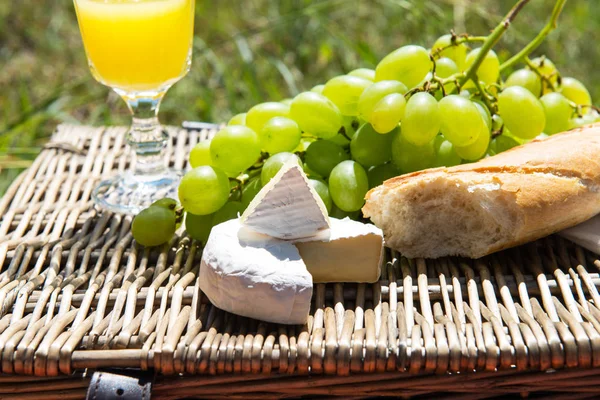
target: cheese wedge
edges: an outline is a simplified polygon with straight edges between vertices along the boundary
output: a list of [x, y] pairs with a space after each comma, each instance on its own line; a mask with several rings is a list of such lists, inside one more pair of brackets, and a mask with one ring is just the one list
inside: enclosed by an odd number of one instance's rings
[[313, 284], [312, 278], [293, 243], [253, 232], [242, 226], [239, 219], [234, 219], [215, 226], [212, 230], [203, 252], [199, 277], [201, 290], [215, 306], [229, 312], [248, 317], [281, 324], [304, 324], [307, 320], [311, 302]]
[[329, 219], [326, 207], [319, 196], [309, 183], [307, 177], [294, 158], [282, 167], [278, 172], [261, 190], [251, 202], [241, 218], [243, 224], [254, 231], [282, 239], [295, 239], [313, 236], [329, 228]]
[[331, 229], [313, 237], [300, 239], [294, 242], [308, 270], [312, 276], [314, 283], [343, 282], [374, 283], [379, 279], [384, 248], [382, 231], [374, 225], [353, 221], [348, 218], [342, 219], [330, 218]]

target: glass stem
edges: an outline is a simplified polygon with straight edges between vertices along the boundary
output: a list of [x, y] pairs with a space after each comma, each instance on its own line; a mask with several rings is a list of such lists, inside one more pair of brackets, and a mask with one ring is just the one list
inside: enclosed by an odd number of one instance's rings
[[145, 176], [151, 180], [153, 176], [158, 177], [166, 173], [165, 157], [168, 135], [162, 128], [157, 117], [160, 104], [165, 93], [163, 92], [145, 96], [122, 94], [122, 96], [127, 103], [132, 115], [132, 124], [126, 138], [127, 142], [135, 152], [136, 156], [130, 168], [133, 174], [139, 177]]

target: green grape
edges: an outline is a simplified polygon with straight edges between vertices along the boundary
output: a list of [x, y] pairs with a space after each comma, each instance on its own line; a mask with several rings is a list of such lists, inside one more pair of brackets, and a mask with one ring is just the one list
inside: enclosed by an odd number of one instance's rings
[[472, 100], [473, 103], [477, 108], [480, 114], [483, 118], [485, 123], [489, 130], [493, 129], [492, 128], [492, 117], [486, 105], [481, 101], [476, 99], [477, 100]]
[[435, 151], [432, 140], [422, 146], [417, 146], [411, 143], [404, 138], [404, 132], [402, 129], [402, 133], [395, 134], [392, 143], [392, 161], [402, 174], [407, 173], [432, 167], [435, 162]]
[[543, 75], [549, 78], [553, 75], [556, 75], [557, 69], [554, 64], [549, 58], [545, 57], [537, 57], [533, 59], [532, 58], [531, 62], [539, 71]]
[[185, 227], [187, 235], [193, 239], [199, 241], [203, 244], [206, 244], [213, 226], [212, 221], [215, 214], [200, 215], [196, 215], [186, 211], [185, 220]]
[[245, 208], [241, 202], [236, 201], [227, 202], [227, 203], [213, 214], [212, 226], [215, 226], [221, 223], [225, 222], [229, 220], [238, 218], [238, 214], [242, 214]]
[[380, 61], [376, 68], [376, 76], [375, 81], [392, 80], [402, 81], [409, 89], [419, 84], [431, 69], [432, 65], [428, 52], [425, 48], [414, 45], [407, 45], [396, 50], [389, 54]]
[[418, 87], [422, 87], [427, 81], [431, 81], [431, 80], [433, 76], [432, 72], [428, 72], [422, 80], [415, 86]]
[[246, 119], [246, 126], [255, 131], [256, 132], [260, 132], [265, 124], [272, 118], [277, 116], [284, 117], [289, 117], [290, 113], [290, 106], [279, 102], [267, 102], [256, 105], [247, 112]]
[[351, 139], [360, 125], [358, 117], [346, 116], [344, 116], [342, 120], [343, 120], [343, 126], [345, 134]]
[[520, 143], [513, 137], [504, 133], [498, 136], [491, 140], [488, 149], [488, 154], [493, 155], [503, 152], [512, 148], [520, 145]]
[[387, 163], [380, 165], [376, 166], [369, 169], [367, 173], [369, 184], [369, 189], [371, 189], [382, 184], [383, 182], [396, 176], [400, 175], [399, 170], [391, 163]]
[[259, 176], [252, 179], [244, 184], [242, 189], [241, 200], [240, 200], [242, 204], [244, 209], [249, 205], [252, 200], [261, 189], [262, 187], [262, 181], [260, 176]]
[[365, 123], [360, 127], [350, 143], [350, 147], [352, 159], [358, 162], [363, 166], [367, 168], [385, 163], [391, 159], [391, 142], [393, 138], [393, 134], [384, 135], [378, 134], [369, 123]]
[[541, 97], [540, 100], [544, 108], [546, 121], [544, 131], [546, 134], [551, 135], [556, 133], [565, 131], [569, 129], [570, 121], [573, 111], [568, 99], [560, 93], [552, 92]]
[[[336, 144], [342, 147], [346, 147], [349, 145], [350, 141], [344, 134], [340, 133], [337, 134], [337, 135], [332, 138], [326, 140]], [[349, 132], [352, 134], [348, 137], [352, 137], [354, 135], [353, 132]]]
[[505, 135], [509, 136], [511, 137], [521, 145], [526, 143], [530, 140], [526, 139], [520, 138], [512, 134], [509, 129], [505, 128], [504, 127], [502, 134]]
[[482, 130], [478, 136], [475, 142], [463, 147], [454, 146], [456, 147], [454, 149], [460, 158], [470, 161], [476, 161], [485, 156], [487, 150], [490, 142], [490, 133], [486, 126], [482, 126]]
[[230, 192], [236, 187], [237, 187], [239, 183], [237, 179], [231, 179], [230, 178], [229, 183]]
[[[543, 57], [538, 57], [531, 60], [531, 61], [541, 75], [542, 75], [550, 81], [552, 85], [556, 86], [558, 79], [558, 72], [554, 64], [550, 59]], [[543, 80], [543, 90], [542, 95], [552, 91], [551, 85], [547, 82]]]
[[[319, 84], [310, 89], [310, 91], [315, 93], [322, 94], [325, 86], [324, 84]], [[292, 100], [293, 102], [293, 99]]]
[[371, 113], [369, 121], [372, 125], [375, 131], [381, 134], [387, 134], [397, 127], [404, 115], [406, 105], [406, 101], [404, 95], [395, 93], [386, 96], [378, 102]]
[[562, 78], [560, 91], [568, 100], [572, 101], [578, 105], [591, 105], [592, 103], [591, 97], [589, 92], [585, 86], [578, 80], [574, 78], [569, 77]]
[[227, 176], [224, 172], [217, 168], [209, 166], [201, 166], [187, 172], [182, 179], [179, 186], [178, 193], [180, 202], [184, 209], [194, 214], [201, 215], [211, 214], [219, 209], [227, 202], [229, 195], [229, 180]]
[[335, 136], [326, 140], [334, 143], [340, 146], [345, 147], [349, 146], [351, 138], [353, 137], [356, 131], [354, 127], [355, 120], [354, 117], [344, 116], [343, 119], [343, 133], [341, 132]]
[[456, 153], [454, 145], [449, 141], [442, 135], [438, 135], [434, 140], [435, 160], [433, 166], [436, 167], [449, 167], [460, 164], [462, 160], [460, 156]]
[[210, 148], [210, 153], [213, 165], [231, 173], [236, 174], [248, 168], [254, 164], [260, 156], [260, 145], [258, 135], [250, 128], [243, 126], [236, 125], [234, 126], [227, 126], [217, 133], [211, 141]]
[[204, 140], [197, 143], [192, 149], [189, 156], [189, 162], [192, 168], [205, 165], [211, 165], [212, 163], [211, 155], [210, 151], [211, 141], [209, 140]]
[[358, 112], [360, 117], [368, 121], [372, 111], [377, 104], [386, 96], [394, 93], [405, 94], [408, 90], [404, 84], [398, 81], [389, 80], [385, 81], [376, 82], [365, 90], [359, 98], [358, 107]]
[[151, 204], [150, 207], [162, 207], [173, 211], [177, 207], [178, 203], [175, 199], [169, 198], [164, 198], [156, 201]]
[[300, 144], [301, 132], [296, 122], [286, 117], [274, 117], [265, 124], [259, 134], [259, 138], [262, 149], [271, 154], [287, 151], [292, 151]]
[[317, 139], [315, 139], [311, 137], [301, 137], [301, 139], [299, 145], [295, 148], [293, 152], [305, 152], [309, 145]]
[[436, 100], [437, 101], [439, 102], [444, 96], [443, 92], [439, 89], [434, 91], [433, 95]]
[[[495, 83], [498, 79], [499, 75], [499, 67], [500, 65], [499, 60], [496, 54], [492, 49], [486, 55], [483, 61], [480, 65], [476, 73], [479, 81], [482, 81], [487, 84]], [[465, 62], [465, 70], [472, 65], [480, 52], [480, 48], [477, 48], [468, 53]], [[471, 85], [467, 85], [467, 87], [472, 85], [473, 82], [469, 82]]]
[[351, 212], [347, 212], [340, 209], [334, 204], [333, 203], [331, 213], [330, 211], [329, 216], [334, 218], [341, 219], [348, 218], [357, 221], [360, 219], [361, 214], [360, 210], [355, 211]]
[[291, 116], [298, 124], [302, 131], [313, 134], [318, 137], [326, 139], [334, 137], [338, 132], [342, 126], [342, 116], [338, 108], [333, 102], [323, 95], [311, 92], [303, 92], [294, 98], [291, 107]]
[[167, 208], [159, 206], [151, 206], [143, 210], [135, 217], [132, 223], [131, 231], [134, 238], [141, 245], [150, 247], [160, 245], [169, 241], [175, 232], [176, 228], [176, 222], [175, 213], [171, 210]]
[[192, 238], [206, 244], [212, 228], [213, 224], [213, 220], [214, 214], [200, 215], [195, 215], [187, 211], [185, 221], [185, 226], [187, 234]]
[[365, 68], [358, 68], [348, 73], [347, 75], [352, 76], [354, 76], [369, 80], [373, 82], [375, 81], [375, 72], [373, 69]]
[[542, 83], [540, 77], [536, 73], [531, 70], [527, 69], [521, 69], [512, 73], [508, 78], [505, 83], [505, 87], [518, 86], [524, 87], [537, 97], [539, 97], [541, 93], [542, 87]]
[[420, 92], [411, 96], [406, 105], [402, 125], [402, 136], [408, 141], [417, 146], [424, 145], [432, 140], [436, 136], [440, 129], [440, 112], [437, 101], [433, 96], [426, 92]]
[[309, 168], [324, 177], [327, 177], [335, 166], [341, 162], [349, 159], [349, 157], [342, 147], [332, 142], [325, 140], [317, 140], [308, 147], [305, 154], [305, 161]]
[[447, 47], [452, 44], [452, 35], [446, 34], [437, 39], [431, 49], [433, 53], [438, 49], [446, 48], [446, 49], [436, 54], [439, 57], [446, 57], [452, 60], [456, 63], [457, 67], [462, 70], [464, 65], [468, 50], [467, 46], [463, 43], [448, 48]]
[[487, 87], [485, 90], [487, 90], [490, 95], [495, 98], [501, 90], [499, 84], [497, 83]]
[[318, 179], [323, 179], [323, 177], [319, 174], [310, 168], [307, 163], [303, 163], [303, 169], [306, 175], [311, 178]]
[[332, 206], [332, 200], [330, 194], [329, 189], [327, 184], [320, 180], [314, 179], [309, 179], [309, 183], [312, 187], [317, 193], [322, 200], [326, 207], [328, 214], [331, 210]]
[[241, 114], [237, 114], [230, 119], [227, 125], [229, 126], [236, 125], [245, 125], [246, 123], [246, 118], [247, 114], [245, 113], [239, 113]]
[[436, 75], [441, 78], [447, 78], [459, 72], [460, 72], [458, 67], [456, 63], [451, 59], [447, 57], [443, 57], [436, 61]]
[[502, 117], [496, 114], [495, 113], [492, 117], [492, 131], [494, 132], [498, 132], [503, 127], [504, 123]]
[[545, 124], [545, 117], [543, 105], [536, 96], [526, 89], [519, 86], [513, 86], [503, 90], [498, 97], [498, 105], [499, 113], [502, 117], [504, 124], [515, 136], [525, 139], [530, 139], [535, 137], [543, 131]]
[[286, 162], [293, 158], [300, 164], [299, 158], [295, 154], [287, 152], [282, 152], [274, 155], [268, 158], [263, 165], [261, 173], [261, 182], [263, 186], [269, 182], [277, 173]]
[[372, 85], [372, 81], [355, 76], [343, 75], [331, 79], [326, 83], [322, 94], [332, 101], [338, 108], [343, 116], [353, 116], [358, 115], [358, 108], [357, 104], [360, 96], [366, 88]]
[[570, 120], [570, 123], [569, 128], [571, 129], [575, 128], [594, 123], [600, 121], [598, 112], [592, 110], [585, 114], [580, 117], [576, 117]]
[[340, 163], [334, 167], [329, 178], [329, 188], [331, 197], [336, 206], [342, 210], [348, 212], [357, 211], [364, 205], [364, 198], [369, 188], [368, 179], [367, 174], [362, 166], [356, 162], [351, 160], [347, 160]]

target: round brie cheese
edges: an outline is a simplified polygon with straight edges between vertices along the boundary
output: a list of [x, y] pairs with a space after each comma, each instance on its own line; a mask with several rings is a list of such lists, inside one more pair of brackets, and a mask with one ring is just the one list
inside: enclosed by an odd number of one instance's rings
[[275, 323], [290, 324], [304, 324], [307, 320], [311, 301], [313, 281], [296, 247], [293, 243], [254, 232], [243, 226], [237, 218], [213, 227], [209, 238], [204, 249], [199, 276], [201, 289], [215, 306], [231, 313]]

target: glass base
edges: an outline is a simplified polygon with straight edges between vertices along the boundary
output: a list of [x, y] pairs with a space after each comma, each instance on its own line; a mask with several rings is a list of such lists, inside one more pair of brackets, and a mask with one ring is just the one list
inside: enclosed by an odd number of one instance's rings
[[136, 214], [157, 200], [169, 197], [178, 200], [178, 186], [184, 171], [170, 169], [166, 172], [159, 175], [134, 175], [129, 172], [101, 182], [94, 190], [92, 196], [94, 201], [100, 208], [119, 213], [130, 214]]

